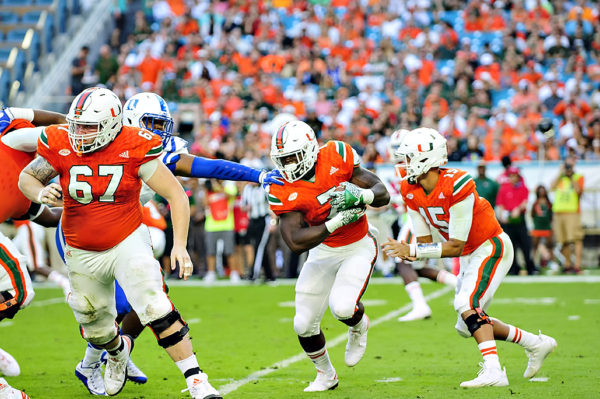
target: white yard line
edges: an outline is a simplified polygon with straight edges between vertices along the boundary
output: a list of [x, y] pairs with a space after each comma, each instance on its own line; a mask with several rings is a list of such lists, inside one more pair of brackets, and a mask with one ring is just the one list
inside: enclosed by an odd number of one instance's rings
[[[247, 384], [257, 380], [280, 369], [285, 368], [299, 361], [306, 359], [306, 354], [302, 352], [294, 356], [276, 363], [261, 370], [255, 372], [242, 379], [230, 383], [220, 387], [219, 390], [221, 394], [226, 395], [234, 391]], [[390, 312], [376, 319], [370, 320], [370, 328], [374, 327], [380, 324], [395, 318], [408, 311], [412, 308], [412, 304], [408, 303], [400, 308]], [[348, 333], [344, 333], [337, 336], [332, 339], [328, 340], [327, 347], [331, 348], [347, 341]], [[445, 286], [445, 287], [433, 292], [425, 297], [428, 301], [440, 297], [453, 290], [451, 287]]]

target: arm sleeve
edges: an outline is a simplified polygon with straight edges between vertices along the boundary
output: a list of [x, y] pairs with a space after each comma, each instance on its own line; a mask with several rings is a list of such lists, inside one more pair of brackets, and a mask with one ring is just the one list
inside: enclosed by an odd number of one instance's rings
[[474, 203], [474, 194], [471, 194], [463, 200], [452, 205], [449, 209], [449, 239], [456, 239], [462, 241], [467, 241], [472, 224]]
[[224, 180], [242, 181], [259, 182], [259, 178], [261, 171], [233, 162], [225, 160], [215, 160], [199, 157], [195, 157], [192, 164], [190, 173], [192, 177], [213, 178]]
[[152, 176], [156, 170], [159, 161], [155, 158], [145, 163], [144, 163], [139, 167], [138, 174], [144, 182], [147, 182]]
[[416, 211], [409, 207], [407, 207], [407, 213], [412, 223], [415, 236], [418, 237], [422, 237], [427, 236], [432, 234], [429, 226], [426, 221], [420, 213]]
[[35, 152], [37, 149], [38, 139], [40, 135], [44, 128], [42, 127], [37, 127], [33, 128], [24, 128], [12, 131], [1, 137], [2, 142], [9, 147], [19, 151], [28, 152]]

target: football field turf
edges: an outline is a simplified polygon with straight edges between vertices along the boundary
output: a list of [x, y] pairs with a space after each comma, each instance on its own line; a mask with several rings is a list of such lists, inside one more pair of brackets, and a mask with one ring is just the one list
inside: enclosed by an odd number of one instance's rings
[[[454, 330], [456, 316], [452, 306], [452, 293], [441, 284], [422, 284], [434, 313], [432, 319], [408, 323], [397, 323], [397, 316], [409, 310], [408, 298], [398, 279], [374, 279], [363, 298], [372, 323], [369, 331], [367, 352], [361, 362], [353, 368], [346, 367], [343, 359], [348, 329], [326, 312], [322, 326], [330, 347], [329, 352], [341, 382], [336, 390], [322, 393], [303, 393], [303, 388], [316, 377], [313, 365], [302, 352], [292, 327], [294, 289], [291, 282], [273, 286], [261, 285], [204, 287], [171, 283], [171, 298], [189, 324], [198, 361], [216, 387], [230, 399], [330, 398], [334, 399], [383, 398], [600, 398], [600, 277], [565, 277], [559, 280], [532, 278], [507, 279], [501, 286], [489, 311], [491, 315], [534, 333], [539, 329], [557, 339], [558, 347], [546, 360], [536, 383], [522, 378], [528, 359], [520, 346], [498, 341], [500, 361], [506, 367], [510, 386], [506, 387], [466, 390], [458, 386], [461, 381], [475, 378], [481, 358], [473, 339], [462, 339]], [[74, 368], [83, 355], [85, 347], [70, 309], [61, 299], [59, 289], [40, 288], [32, 305], [13, 320], [0, 322], [0, 347], [12, 354], [21, 365], [21, 377], [6, 378], [12, 386], [25, 390], [33, 399], [87, 398], [91, 397], [74, 375]], [[150, 377], [146, 385], [127, 384], [119, 397], [145, 399], [188, 398], [183, 377], [147, 329], [136, 342], [132, 360]]]

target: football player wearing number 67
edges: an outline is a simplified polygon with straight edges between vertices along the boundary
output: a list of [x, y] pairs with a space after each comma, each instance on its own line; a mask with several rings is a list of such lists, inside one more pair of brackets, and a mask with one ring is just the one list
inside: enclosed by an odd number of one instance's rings
[[[529, 360], [523, 377], [531, 378], [539, 371], [545, 358], [557, 345], [554, 339], [541, 333], [537, 336], [514, 326], [489, 317], [486, 312], [499, 285], [511, 266], [514, 254], [512, 243], [497, 221], [491, 205], [476, 193], [474, 180], [464, 170], [441, 168], [447, 161], [447, 140], [434, 129], [420, 128], [407, 133], [395, 154], [400, 160], [399, 167], [404, 168], [407, 174], [401, 184], [401, 192], [418, 241], [413, 245], [391, 239], [381, 246], [389, 255], [409, 260], [448, 257], [460, 257], [460, 267], [454, 303], [458, 318], [455, 328], [462, 337], [474, 337], [483, 358], [482, 370], [475, 379], [460, 383], [461, 387], [474, 388], [486, 386], [504, 386], [509, 385], [505, 369], [501, 369], [495, 339], [516, 343], [524, 347]], [[444, 238], [444, 242], [433, 242], [431, 233], [435, 230]]]
[[328, 306], [335, 318], [349, 326], [349, 336], [345, 354], [345, 363], [349, 366], [355, 366], [365, 353], [369, 320], [360, 301], [369, 281], [378, 252], [378, 245], [374, 235], [369, 232], [369, 227], [364, 213], [366, 205], [377, 207], [386, 205], [391, 198], [384, 185], [376, 175], [361, 167], [358, 155], [349, 145], [339, 141], [330, 141], [320, 149], [314, 132], [305, 122], [291, 121], [281, 126], [272, 138], [271, 159], [285, 180], [282, 186], [273, 185], [269, 187], [268, 201], [272, 211], [280, 217], [280, 226], [282, 237], [291, 250], [298, 253], [309, 250], [308, 257], [302, 268], [296, 284], [294, 328], [302, 347], [317, 369], [317, 378], [304, 389], [308, 392], [329, 390], [338, 387], [338, 377], [325, 348], [325, 338], [320, 328], [320, 322]]
[[[90, 343], [108, 350], [108, 359], [104, 377], [104, 384], [107, 395], [117, 395], [125, 384], [132, 341], [127, 335], [121, 335], [115, 324], [116, 314], [114, 284], [116, 278], [144, 326], [148, 325], [186, 378], [187, 386], [193, 398], [222, 398], [208, 382], [206, 375], [200, 369], [188, 334], [189, 328], [164, 292], [159, 263], [154, 259], [148, 230], [142, 223], [142, 214], [139, 198], [142, 181], [169, 202], [172, 214], [174, 238], [171, 260], [173, 266], [179, 265], [184, 279], [192, 274], [192, 263], [186, 249], [189, 209], [188, 200], [181, 186], [166, 166], [158, 160], [163, 151], [161, 137], [141, 128], [122, 126], [122, 107], [119, 98], [107, 88], [91, 88], [82, 92], [74, 99], [67, 116], [68, 125], [52, 125], [45, 128], [39, 137], [37, 158], [24, 168], [19, 177], [19, 187], [26, 197], [35, 202], [52, 205], [63, 203], [62, 226], [66, 243], [66, 259], [72, 291], [68, 301], [81, 328], [82, 337]], [[48, 184], [54, 176], [59, 176], [59, 184]]]

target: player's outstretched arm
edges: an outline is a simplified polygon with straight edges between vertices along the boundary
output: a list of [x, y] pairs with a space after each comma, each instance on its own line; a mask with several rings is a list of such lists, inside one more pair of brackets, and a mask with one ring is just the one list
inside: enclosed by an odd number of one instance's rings
[[7, 107], [9, 108], [3, 108], [0, 112], [0, 131], [4, 131], [14, 119], [22, 119], [27, 120], [38, 126], [43, 126], [66, 123], [65, 117], [63, 114], [42, 110], [36, 110], [29, 108]]
[[59, 184], [53, 183], [48, 184], [58, 173], [45, 158], [39, 156], [32, 161], [20, 172], [18, 184], [19, 188], [27, 198], [34, 202], [54, 206], [62, 206], [62, 190]]
[[257, 170], [231, 161], [216, 159], [209, 159], [188, 154], [181, 154], [175, 165], [174, 173], [179, 176], [206, 178], [214, 178], [222, 180], [243, 181], [257, 182], [263, 185], [268, 184], [284, 184], [278, 179], [279, 175], [277, 173]]
[[176, 268], [178, 262], [180, 266], [180, 277], [188, 278], [193, 273], [193, 266], [189, 255], [186, 249], [189, 223], [190, 219], [190, 211], [188, 198], [181, 186], [174, 176], [164, 164], [156, 159], [154, 159], [141, 165], [139, 175], [149, 187], [161, 196], [168, 200], [171, 210], [171, 215], [173, 226], [173, 248], [171, 254], [171, 265], [172, 269]]

